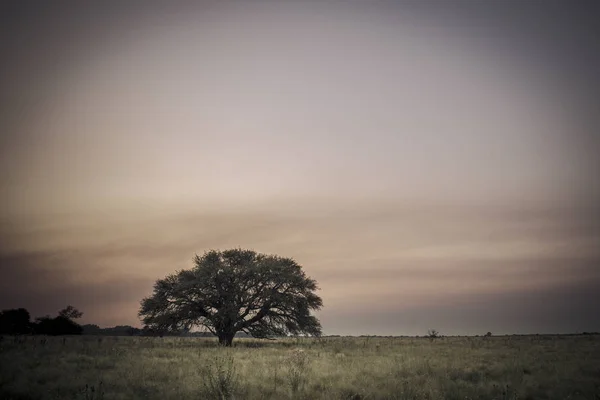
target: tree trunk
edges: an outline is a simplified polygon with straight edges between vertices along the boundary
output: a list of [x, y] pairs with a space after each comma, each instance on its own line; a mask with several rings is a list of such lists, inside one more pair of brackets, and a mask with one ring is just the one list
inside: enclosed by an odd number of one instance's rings
[[235, 331], [234, 333], [228, 332], [219, 332], [218, 335], [219, 344], [226, 347], [230, 347], [232, 346], [232, 342], [235, 335]]

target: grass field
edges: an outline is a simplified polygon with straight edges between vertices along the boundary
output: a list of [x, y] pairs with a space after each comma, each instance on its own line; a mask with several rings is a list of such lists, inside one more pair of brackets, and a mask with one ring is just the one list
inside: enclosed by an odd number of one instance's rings
[[433, 340], [425, 338], [352, 338], [286, 339], [271, 341], [236, 339], [233, 348], [218, 348], [215, 340], [198, 338], [101, 337], [4, 338], [0, 344], [0, 399], [354, 399], [600, 399], [600, 336], [571, 336], [444, 337]]

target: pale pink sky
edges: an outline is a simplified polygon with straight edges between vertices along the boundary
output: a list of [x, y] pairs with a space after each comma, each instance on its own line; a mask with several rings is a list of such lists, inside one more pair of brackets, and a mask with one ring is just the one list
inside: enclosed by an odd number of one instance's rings
[[[0, 214], [0, 256], [3, 279], [0, 308], [26, 306], [34, 313], [52, 313], [69, 303], [85, 311], [84, 323], [139, 325], [136, 315], [140, 299], [149, 294], [153, 280], [190, 265], [192, 256], [212, 248], [243, 247], [294, 258], [320, 283], [325, 306], [320, 314], [326, 334], [421, 334], [431, 327], [446, 333], [599, 330], [587, 307], [599, 302], [594, 290], [600, 280], [597, 211], [598, 181], [595, 175], [597, 141], [585, 108], [591, 100], [576, 76], [578, 63], [556, 62], [568, 47], [543, 48], [548, 41], [573, 33], [577, 15], [567, 15], [556, 31], [524, 25], [512, 28], [509, 10], [495, 19], [491, 1], [487, 25], [465, 10], [392, 4], [230, 2], [178, 6], [89, 9], [82, 6], [62, 14], [57, 10], [17, 10], [15, 16], [32, 25], [13, 26], [2, 46], [11, 57], [2, 83], [5, 112], [1, 155], [3, 204]], [[581, 44], [581, 55], [593, 51]]]

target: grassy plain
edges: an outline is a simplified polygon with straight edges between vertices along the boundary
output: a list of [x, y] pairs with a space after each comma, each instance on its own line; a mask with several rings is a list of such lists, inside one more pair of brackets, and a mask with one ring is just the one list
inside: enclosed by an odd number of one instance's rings
[[445, 337], [432, 340], [425, 338], [386, 338], [380, 337], [262, 340], [236, 339], [233, 348], [218, 348], [214, 339], [192, 338], [100, 337], [4, 338], [0, 344], [0, 399], [333, 399], [359, 400], [364, 399], [600, 399], [600, 336], [574, 336]]

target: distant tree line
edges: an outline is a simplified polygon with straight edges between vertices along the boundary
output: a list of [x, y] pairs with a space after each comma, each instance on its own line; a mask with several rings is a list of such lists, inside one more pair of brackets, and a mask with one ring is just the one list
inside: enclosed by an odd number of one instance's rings
[[23, 308], [4, 310], [0, 312], [0, 334], [5, 335], [23, 335], [28, 334], [49, 335], [53, 336], [62, 335], [81, 335], [84, 329], [73, 320], [80, 318], [83, 314], [72, 306], [69, 306], [60, 311], [56, 317], [46, 316], [36, 318], [35, 321], [31, 321], [30, 312]]
[[[183, 331], [179, 332], [161, 331], [147, 327], [142, 328], [138, 328], [127, 325], [119, 325], [114, 327], [102, 328], [95, 324], [87, 324], [82, 326], [83, 330], [82, 334], [85, 335], [108, 336], [133, 336], [172, 337], [215, 337], [212, 333], [208, 332], [192, 331]], [[241, 332], [236, 335], [236, 337], [249, 337], [249, 336]]]
[[108, 328], [101, 328], [97, 325], [93, 324], [87, 324], [82, 326], [83, 330], [82, 335], [92, 335], [115, 336], [140, 336], [144, 330], [137, 328], [127, 325], [119, 325], [114, 327]]
[[[127, 325], [119, 325], [114, 327], [102, 328], [95, 324], [88, 324], [80, 325], [74, 321], [80, 318], [84, 314], [72, 306], [69, 306], [60, 311], [56, 317], [46, 316], [40, 317], [32, 321], [29, 311], [24, 308], [2, 310], [0, 313], [0, 335], [48, 335], [52, 336], [65, 335], [86, 335], [109, 336], [174, 336], [197, 337], [213, 337], [212, 333], [206, 332], [192, 332], [188, 331], [176, 332], [170, 332], [154, 329], [149, 327], [139, 328]], [[239, 332], [238, 337], [248, 336]]]

